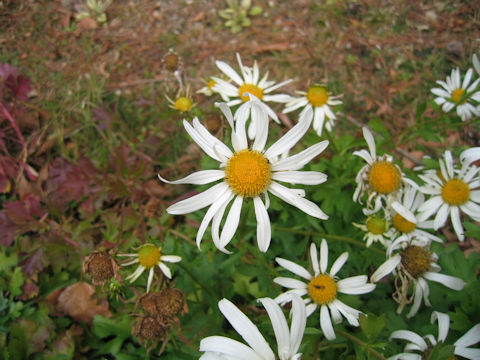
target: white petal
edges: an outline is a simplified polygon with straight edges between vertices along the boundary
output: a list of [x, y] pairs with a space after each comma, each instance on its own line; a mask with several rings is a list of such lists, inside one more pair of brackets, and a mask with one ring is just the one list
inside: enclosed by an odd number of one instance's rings
[[354, 156], [358, 156], [365, 160], [367, 163], [371, 165], [374, 161], [372, 158], [371, 154], [366, 150], [364, 149], [356, 151], [352, 152]]
[[313, 112], [309, 111], [300, 119], [298, 123], [291, 128], [288, 132], [273, 144], [269, 148], [264, 155], [269, 159], [273, 158], [283, 153], [294, 146], [303, 136], [306, 132], [310, 126]]
[[480, 349], [473, 349], [467, 348], [455, 347], [454, 354], [457, 355], [464, 357], [468, 359], [476, 360], [480, 359]]
[[322, 183], [327, 180], [327, 175], [320, 172], [314, 171], [286, 171], [278, 172], [278, 171], [273, 173], [272, 179], [279, 181], [286, 182], [293, 184], [313, 185], [317, 185]]
[[272, 299], [268, 298], [262, 298], [258, 300], [262, 303], [262, 304], [266, 310], [271, 321], [278, 347], [278, 354], [281, 359], [287, 357], [289, 352], [290, 346], [290, 339], [289, 328], [285, 317], [278, 304], [275, 303]]
[[308, 285], [301, 281], [296, 279], [284, 277], [278, 277], [273, 279], [274, 283], [275, 283], [281, 286], [291, 289], [305, 289], [309, 286]]
[[401, 204], [398, 202], [396, 201], [391, 204], [391, 206], [392, 208], [405, 219], [410, 222], [414, 224], [418, 223], [417, 222], [415, 215]]
[[389, 339], [401, 339], [406, 340], [415, 344], [419, 346], [423, 351], [427, 350], [428, 346], [422, 337], [415, 333], [411, 331], [407, 330], [398, 330], [396, 331], [395, 331], [391, 334]]
[[211, 204], [216, 201], [221, 194], [223, 194], [223, 191], [228, 184], [222, 182], [211, 187], [203, 192], [186, 199], [180, 201], [174, 204], [167, 208], [167, 212], [173, 215], [177, 215], [190, 213], [203, 208]]
[[154, 269], [155, 268], [151, 267], [149, 273], [147, 283], [147, 288], [146, 292], [148, 293], [150, 289], [153, 278], [154, 273]]
[[135, 271], [133, 273], [126, 277], [126, 280], [131, 282], [132, 283], [139, 278], [144, 271], [145, 271], [145, 267], [141, 265], [139, 265]]
[[[225, 355], [231, 358], [241, 359], [262, 360], [266, 360], [262, 356], [258, 354], [252, 349], [244, 344], [232, 339], [226, 337], [218, 336], [211, 336], [201, 340], [200, 345], [200, 351], [207, 352], [217, 353]], [[266, 359], [274, 359], [274, 356], [272, 352], [272, 357]], [[219, 359], [226, 359], [223, 356]]]
[[431, 320], [432, 324], [435, 320], [438, 320], [438, 333], [437, 340], [440, 342], [444, 342], [448, 334], [449, 329], [450, 319], [448, 315], [440, 312], [434, 311], [431, 316]]
[[269, 216], [265, 206], [259, 196], [253, 199], [254, 203], [255, 214], [257, 221], [257, 240], [258, 246], [260, 251], [265, 252], [268, 250], [270, 244], [271, 238], [271, 228]]
[[333, 305], [335, 305], [342, 315], [346, 318], [350, 325], [355, 326], [359, 326], [358, 319], [358, 317], [361, 312], [349, 306], [337, 299], [333, 300]]
[[348, 252], [344, 252], [338, 257], [332, 266], [329, 274], [333, 277], [333, 275], [334, 277], [337, 273], [343, 266], [347, 260], [349, 256], [349, 254]]
[[[207, 227], [213, 217], [217, 214], [220, 209], [231, 201], [235, 195], [229, 190], [228, 185], [223, 191], [219, 198], [210, 206], [201, 223], [198, 231], [196, 237], [196, 243], [198, 248], [200, 249], [200, 244]], [[213, 234], [213, 228], [212, 231]]]
[[372, 282], [376, 282], [383, 278], [384, 277], [389, 274], [397, 267], [401, 260], [401, 256], [400, 254], [396, 254], [396, 255], [390, 258], [383, 263], [372, 275], [370, 279]]
[[367, 143], [371, 156], [374, 161], [376, 160], [376, 147], [374, 138], [368, 127], [363, 127], [362, 129], [364, 137]]
[[417, 282], [415, 282], [414, 293], [413, 303], [408, 314], [407, 313], [407, 318], [410, 318], [414, 316], [418, 311], [421, 305], [422, 300], [423, 296], [423, 287], [418, 283], [423, 282], [425, 283], [425, 280], [423, 278], [419, 278]]
[[320, 271], [322, 274], [326, 273], [326, 272], [328, 265], [328, 245], [325, 239], [322, 239], [321, 245], [320, 248]]
[[355, 295], [368, 293], [374, 290], [376, 285], [374, 284], [367, 283], [368, 276], [364, 275], [357, 275], [359, 276], [348, 277], [350, 278], [343, 279], [337, 282], [338, 291], [345, 294], [350, 294]]
[[292, 294], [292, 309], [290, 314], [292, 321], [291, 320], [290, 341], [290, 351], [289, 355], [290, 357], [296, 354], [301, 344], [304, 332], [306, 325], [306, 308], [304, 303], [300, 297]]
[[475, 344], [479, 342], [480, 342], [480, 323], [471, 328], [471, 329], [455, 342], [454, 345], [457, 347], [467, 347]]
[[295, 155], [280, 160], [272, 165], [272, 169], [275, 173], [277, 171], [298, 170], [304, 167], [308, 163], [316, 156], [320, 154], [328, 145], [329, 141], [325, 140], [310, 147]]
[[183, 259], [179, 256], [173, 255], [163, 255], [160, 260], [165, 262], [174, 263], [180, 262]]
[[298, 208], [308, 214], [314, 217], [325, 220], [328, 219], [328, 215], [327, 215], [314, 203], [310, 201], [299, 196], [293, 191], [273, 181], [270, 185], [268, 190], [274, 195], [280, 198], [286, 202]]
[[445, 203], [439, 208], [439, 209], [435, 217], [434, 222], [434, 229], [436, 230], [443, 226], [446, 222], [449, 214], [449, 205]]
[[196, 184], [198, 185], [205, 184], [221, 179], [225, 176], [225, 172], [222, 170], [203, 170], [191, 174], [181, 179], [174, 181], [169, 181], [165, 179], [158, 175], [158, 178], [162, 181], [166, 183], [173, 184]]
[[460, 218], [459, 208], [456, 206], [451, 206], [450, 209], [450, 216], [453, 227], [460, 241], [464, 241], [464, 233], [462, 224]]
[[227, 299], [223, 299], [218, 302], [219, 309], [232, 326], [243, 339], [262, 357], [266, 359], [274, 359], [275, 357], [271, 349], [258, 329], [245, 314]]
[[171, 271], [170, 270], [165, 264], [161, 263], [158, 264], [158, 265], [162, 272], [167, 278], [171, 279], [172, 277]]
[[320, 325], [323, 332], [325, 336], [328, 340], [332, 340], [336, 338], [331, 321], [331, 320], [328, 308], [326, 305], [322, 305], [320, 311]]
[[440, 207], [443, 203], [443, 201], [441, 197], [440, 196], [436, 196], [428, 200], [420, 206], [418, 210], [420, 213], [418, 217], [418, 221], [423, 221], [427, 219], [432, 215], [437, 212]]
[[311, 275], [306, 269], [299, 265], [291, 261], [281, 258], [278, 257], [274, 259], [279, 265], [293, 273], [307, 280], [311, 280], [312, 276]]
[[216, 66], [239, 86], [243, 85], [243, 80], [238, 74], [231, 66], [226, 63], [222, 61], [216, 61]]
[[225, 222], [220, 238], [220, 244], [223, 249], [229, 242], [230, 242], [234, 235], [237, 229], [239, 222], [241, 210], [243, 202], [243, 197], [237, 196], [233, 202]]
[[214, 136], [199, 122], [198, 118], [194, 118], [192, 122], [194, 128], [197, 132], [210, 146], [213, 150], [217, 149], [216, 153], [219, 153], [224, 156], [228, 158], [232, 156], [232, 151], [222, 142]]
[[310, 246], [310, 255], [311, 263], [313, 268], [314, 274], [314, 276], [318, 276], [320, 273], [320, 272], [317, 249], [315, 243], [312, 242]]
[[439, 273], [431, 272], [427, 272], [422, 276], [425, 278], [432, 281], [440, 283], [445, 286], [451, 289], [459, 291], [462, 290], [466, 283], [461, 279], [456, 277]]
[[264, 108], [258, 101], [254, 101], [252, 105], [251, 113], [252, 119], [252, 123], [254, 122], [256, 125], [256, 134], [254, 142], [252, 146], [252, 150], [263, 151], [267, 140], [268, 134], [268, 126], [269, 126], [267, 113]]

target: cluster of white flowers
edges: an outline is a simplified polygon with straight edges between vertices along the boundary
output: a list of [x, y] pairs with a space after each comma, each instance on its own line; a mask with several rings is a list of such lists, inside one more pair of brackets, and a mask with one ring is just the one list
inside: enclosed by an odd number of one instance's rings
[[[451, 153], [447, 151], [440, 163], [440, 171], [426, 170], [419, 176], [425, 184], [420, 186], [406, 177], [391, 155], [378, 156], [373, 134], [365, 126], [362, 131], [369, 149], [353, 152], [368, 163], [358, 171], [354, 201], [365, 204], [364, 213], [367, 217], [365, 224], [354, 224], [365, 232], [367, 247], [377, 241], [385, 245], [387, 259], [371, 276], [361, 275], [339, 278], [338, 274], [349, 257], [349, 252], [342, 253], [333, 263], [328, 271], [328, 245], [325, 239], [321, 241], [319, 253], [315, 242], [310, 245], [311, 272], [303, 266], [283, 258], [275, 258], [278, 265], [304, 280], [287, 277], [275, 277], [274, 282], [288, 290], [274, 299], [266, 298], [259, 299], [269, 316], [277, 342], [278, 359], [292, 360], [301, 358], [299, 351], [308, 318], [319, 307], [320, 328], [329, 341], [336, 338], [333, 324], [339, 324], [344, 317], [351, 326], [359, 326], [360, 311], [349, 306], [338, 298], [339, 294], [360, 295], [372, 292], [379, 280], [392, 273], [399, 279], [400, 289], [395, 300], [399, 303], [399, 312], [405, 305], [413, 303], [407, 317], [415, 316], [423, 301], [430, 306], [428, 280], [438, 282], [454, 290], [461, 290], [465, 284], [462, 279], [439, 273], [438, 256], [430, 250], [431, 241], [442, 242], [441, 238], [431, 232], [445, 225], [449, 216], [459, 240], [465, 239], [460, 217], [464, 214], [480, 222], [480, 187], [479, 168], [472, 164], [480, 158], [480, 148], [468, 149], [460, 155], [460, 168], [455, 168]], [[304, 166], [326, 149], [329, 141], [321, 141], [292, 156], [289, 152], [304, 136], [312, 124], [319, 136], [324, 128], [331, 132], [336, 118], [332, 108], [341, 104], [338, 96], [332, 96], [325, 86], [316, 84], [296, 98], [286, 94], [272, 94], [291, 80], [278, 83], [268, 80], [268, 73], [261, 77], [257, 62], [252, 67], [244, 66], [237, 53], [241, 76], [225, 62], [217, 61], [216, 65], [228, 79], [213, 76], [199, 92], [209, 95], [218, 93], [224, 102], [216, 104], [226, 118], [231, 130], [231, 148], [214, 136], [195, 117], [191, 123], [184, 119], [185, 130], [204, 152], [219, 163], [218, 169], [201, 170], [174, 182], [159, 177], [161, 181], [171, 184], [215, 184], [206, 190], [169, 206], [167, 212], [174, 215], [190, 213], [208, 207], [197, 233], [196, 242], [199, 247], [210, 222], [212, 240], [217, 249], [226, 253], [239, 225], [243, 204], [252, 200], [257, 222], [256, 237], [259, 250], [266, 253], [270, 245], [272, 232], [268, 210], [270, 194], [318, 219], [324, 220], [329, 217], [312, 201], [307, 199], [304, 189], [288, 187], [282, 184], [320, 185], [327, 180], [327, 175], [316, 171], [300, 171]], [[223, 336], [210, 336], [201, 341], [202, 359], [276, 359], [274, 352], [252, 321], [236, 306], [226, 298], [218, 303], [220, 311], [248, 345]], [[455, 107], [463, 121], [480, 110], [467, 102], [480, 100], [480, 93], [474, 92], [480, 80], [470, 83], [472, 71], [468, 72], [460, 88], [460, 74], [456, 69], [446, 83], [438, 82], [445, 88], [431, 90], [445, 101], [436, 100], [447, 112]], [[133, 283], [145, 270], [149, 270], [147, 293], [151, 286], [154, 266], [158, 266], [166, 277], [171, 278], [170, 270], [162, 263], [181, 261], [178, 256], [162, 256], [159, 248], [149, 245], [141, 248], [138, 254], [127, 254], [135, 259], [123, 265], [139, 263], [139, 267], [129, 278]], [[268, 147], [269, 118], [278, 123], [280, 119], [267, 102], [285, 103], [284, 114], [302, 108], [298, 122], [278, 140]], [[404, 330], [392, 333], [392, 338], [412, 341], [406, 350], [423, 351], [430, 347], [417, 335]], [[468, 357], [468, 347], [479, 340], [479, 325], [455, 343], [455, 353]], [[428, 337], [432, 347], [446, 339], [444, 314], [433, 312], [440, 325], [438, 340]], [[290, 327], [279, 305], [292, 304]], [[415, 358], [404, 353], [392, 358]], [[475, 56], [474, 65], [480, 67]], [[478, 355], [475, 348], [471, 354]]]

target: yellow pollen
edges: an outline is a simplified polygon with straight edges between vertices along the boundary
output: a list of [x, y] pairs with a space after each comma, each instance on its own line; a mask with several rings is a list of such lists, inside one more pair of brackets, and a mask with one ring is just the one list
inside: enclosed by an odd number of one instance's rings
[[416, 224], [409, 221], [404, 218], [404, 217], [397, 213], [393, 218], [392, 221], [393, 226], [399, 231], [403, 233], [409, 233], [416, 229]]
[[211, 79], [209, 79], [206, 86], [207, 86], [208, 89], [212, 90], [213, 86], [216, 84], [215, 80]]
[[306, 96], [311, 105], [315, 107], [322, 106], [326, 104], [328, 100], [328, 95], [327, 90], [325, 87], [319, 86], [313, 86], [309, 88], [309, 89]]
[[321, 274], [316, 277], [310, 280], [308, 287], [308, 291], [309, 295], [317, 304], [324, 305], [328, 304], [333, 301], [336, 297], [337, 293], [337, 285], [335, 281], [329, 275], [325, 274]]
[[245, 149], [237, 152], [228, 160], [225, 170], [225, 179], [228, 184], [235, 194], [245, 197], [256, 197], [266, 190], [270, 184], [272, 175], [270, 165], [267, 159], [259, 151]]
[[395, 165], [387, 161], [376, 161], [371, 165], [370, 170], [368, 176], [368, 180], [369, 184], [373, 190], [381, 194], [388, 194], [396, 190], [400, 187], [401, 180], [401, 176], [400, 172]]
[[246, 102], [250, 100], [249, 96], [243, 94], [248, 93], [252, 94], [256, 97], [262, 101], [263, 97], [264, 90], [255, 85], [246, 83], [239, 87], [238, 93], [243, 102]]
[[381, 218], [373, 216], [368, 218], [366, 222], [366, 226], [368, 231], [373, 234], [378, 235], [382, 234], [387, 231], [387, 222], [382, 218]]
[[175, 101], [174, 106], [175, 108], [181, 112], [187, 112], [191, 109], [193, 104], [191, 100], [189, 98], [185, 97], [180, 97]]
[[453, 99], [455, 103], [459, 103], [464, 93], [465, 92], [463, 88], [458, 88], [452, 92], [452, 99]]
[[441, 194], [443, 199], [447, 204], [452, 205], [461, 205], [465, 203], [469, 200], [470, 190], [467, 184], [463, 180], [459, 179], [451, 179], [444, 184], [442, 188]]
[[415, 245], [411, 245], [401, 252], [401, 263], [411, 276], [417, 279], [430, 269], [431, 257], [430, 252], [426, 249]]
[[141, 247], [138, 253], [138, 258], [140, 265], [141, 265], [147, 269], [148, 269], [160, 263], [161, 253], [159, 248], [152, 244], [146, 244]]

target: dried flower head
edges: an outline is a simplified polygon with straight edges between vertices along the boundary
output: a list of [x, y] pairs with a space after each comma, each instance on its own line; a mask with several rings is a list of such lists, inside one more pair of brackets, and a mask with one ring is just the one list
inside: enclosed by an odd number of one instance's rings
[[94, 285], [103, 285], [112, 278], [118, 278], [118, 266], [114, 259], [106, 252], [99, 251], [95, 251], [87, 256], [84, 261], [83, 266], [83, 272], [89, 275]]

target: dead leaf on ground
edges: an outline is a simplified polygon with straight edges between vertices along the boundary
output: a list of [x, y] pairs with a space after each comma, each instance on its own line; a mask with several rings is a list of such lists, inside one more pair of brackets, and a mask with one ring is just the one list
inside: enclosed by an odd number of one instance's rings
[[96, 298], [91, 298], [95, 291], [93, 286], [85, 282], [77, 282], [62, 291], [57, 300], [57, 310], [62, 312], [78, 321], [90, 324], [92, 323], [94, 316], [98, 314], [109, 318], [112, 315], [108, 307], [108, 303], [104, 302], [99, 303]]

